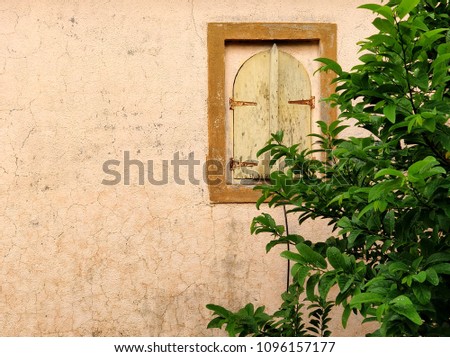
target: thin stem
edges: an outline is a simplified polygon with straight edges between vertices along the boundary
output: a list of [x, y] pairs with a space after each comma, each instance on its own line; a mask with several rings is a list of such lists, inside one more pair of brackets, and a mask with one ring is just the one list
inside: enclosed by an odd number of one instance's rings
[[[289, 290], [290, 280], [290, 261], [288, 258], [287, 263], [287, 273], [286, 288], [286, 292], [290, 291]], [[285, 222], [286, 231], [286, 235], [289, 236], [289, 228], [287, 216], [286, 206], [284, 204], [283, 206], [283, 210]], [[290, 251], [290, 243], [288, 239], [287, 242], [287, 250]]]
[[413, 91], [409, 80], [409, 68], [407, 60], [407, 57], [406, 53], [404, 40], [402, 35], [399, 23], [396, 18], [394, 19], [397, 29], [400, 41], [402, 51], [403, 55], [401, 58], [403, 61], [405, 72], [405, 81], [406, 79], [409, 95], [409, 99], [411, 103], [413, 111], [413, 114], [417, 114], [417, 110], [414, 103]]
[[437, 149], [432, 141], [428, 139], [424, 132], [422, 135], [425, 143], [438, 158], [441, 164], [446, 165], [444, 166], [448, 167], [450, 166], [450, 162], [449, 161], [444, 154]]

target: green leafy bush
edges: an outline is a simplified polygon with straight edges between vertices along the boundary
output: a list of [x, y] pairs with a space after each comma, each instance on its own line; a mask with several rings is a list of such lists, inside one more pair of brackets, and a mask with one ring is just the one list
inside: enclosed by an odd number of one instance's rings
[[[363, 54], [358, 65], [347, 73], [335, 62], [325, 58], [317, 59], [323, 64], [321, 71], [331, 70], [336, 73], [336, 92], [326, 100], [340, 109], [340, 119], [330, 124], [319, 122], [321, 134], [316, 136], [318, 149], [298, 153], [297, 146], [287, 147], [283, 144], [283, 133], [276, 133], [259, 154], [270, 153], [272, 164], [283, 159], [286, 169], [272, 173], [270, 182], [256, 187], [262, 194], [256, 206], [268, 201], [269, 207], [284, 206], [287, 213], [296, 216], [300, 225], [309, 219], [325, 218], [334, 229], [334, 235], [317, 243], [306, 241], [300, 236], [288, 233], [285, 225], [279, 224], [266, 212], [253, 219], [251, 230], [256, 234], [269, 232], [274, 238], [267, 245], [267, 251], [279, 243], [295, 245], [295, 251], [285, 251], [280, 255], [292, 262], [290, 288], [283, 295], [283, 305], [273, 316], [249, 304], [236, 314], [215, 305], [207, 305], [217, 316], [208, 326], [214, 328], [225, 326], [230, 335], [279, 336], [328, 335], [327, 324], [329, 311], [334, 304], [343, 306], [342, 323], [345, 328], [351, 313], [361, 314], [365, 321], [379, 321], [379, 327], [371, 336], [450, 336], [450, 192], [449, 63], [450, 59], [449, 0], [393, 0], [384, 5], [372, 4], [361, 6], [378, 14], [373, 23], [378, 32], [360, 43]], [[363, 137], [338, 138], [349, 118], [368, 134]], [[301, 309], [305, 303], [313, 309], [312, 322], [305, 325]], [[331, 298], [329, 292], [334, 286], [339, 293]]]

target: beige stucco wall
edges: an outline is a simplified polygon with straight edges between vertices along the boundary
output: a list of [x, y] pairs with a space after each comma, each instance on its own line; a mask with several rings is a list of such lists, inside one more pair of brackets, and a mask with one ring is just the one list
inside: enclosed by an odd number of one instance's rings
[[[264, 253], [265, 239], [250, 236], [249, 224], [257, 212], [253, 205], [213, 205], [209, 203], [207, 186], [202, 179], [199, 185], [176, 185], [169, 173], [169, 185], [139, 184], [107, 186], [100, 184], [106, 176], [102, 169], [103, 161], [111, 159], [123, 160], [123, 152], [128, 149], [132, 159], [154, 160], [157, 169], [163, 159], [171, 160], [177, 150], [184, 159], [192, 152], [203, 164], [207, 151], [207, 63], [206, 30], [208, 22], [330, 22], [338, 24], [338, 59], [346, 69], [356, 62], [357, 41], [371, 33], [370, 12], [355, 9], [362, 0], [263, 0], [241, 1], [174, 0], [72, 1], [43, 0], [25, 1], [0, 0], [0, 9], [0, 224], [0, 336], [101, 335], [202, 336], [222, 333], [205, 329], [211, 313], [204, 307], [209, 302], [235, 308], [249, 302], [275, 308], [285, 282], [285, 264], [275, 251], [268, 255]], [[327, 238], [327, 227], [321, 222], [313, 222], [300, 230], [308, 239]], [[356, 335], [362, 333], [358, 326], [342, 332], [336, 319], [336, 335]], [[196, 167], [196, 176], [201, 179], [201, 167]], [[280, 211], [273, 214], [281, 219]]]

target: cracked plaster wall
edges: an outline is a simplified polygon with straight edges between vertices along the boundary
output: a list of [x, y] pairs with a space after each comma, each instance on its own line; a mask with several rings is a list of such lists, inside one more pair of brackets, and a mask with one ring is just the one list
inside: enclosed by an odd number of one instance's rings
[[[285, 266], [276, 252], [264, 255], [265, 241], [249, 235], [249, 223], [257, 212], [253, 205], [210, 205], [206, 185], [176, 185], [170, 177], [168, 185], [102, 185], [102, 163], [109, 159], [123, 159], [123, 150], [128, 150], [133, 159], [170, 160], [177, 150], [184, 159], [192, 151], [202, 164], [207, 151], [207, 66], [206, 27], [208, 22], [332, 22], [338, 24], [338, 59], [346, 69], [354, 63], [357, 49], [355, 42], [370, 34], [370, 13], [355, 8], [364, 1], [254, 0], [248, 1], [166, 0], [128, 1], [60, 0], [16, 1], [0, 0], [0, 198], [0, 336], [104, 336], [108, 335], [195, 336], [222, 335], [219, 331], [205, 330], [210, 314], [204, 304], [216, 303], [235, 308], [249, 302], [274, 308], [279, 302], [278, 292], [284, 288]], [[313, 222], [301, 229], [306, 238], [315, 239], [328, 229], [323, 222]], [[339, 335], [362, 334], [358, 326], [342, 332], [337, 321], [335, 331]]]

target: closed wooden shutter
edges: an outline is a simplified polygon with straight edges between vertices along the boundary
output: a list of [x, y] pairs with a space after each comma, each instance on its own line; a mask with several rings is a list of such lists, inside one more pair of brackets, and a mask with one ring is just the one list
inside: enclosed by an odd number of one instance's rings
[[311, 110], [313, 106], [310, 79], [302, 64], [290, 54], [278, 50], [275, 43], [271, 50], [261, 52], [253, 56], [242, 65], [236, 76], [233, 88], [233, 97], [230, 101], [230, 107], [233, 111], [233, 159], [236, 164], [233, 169], [233, 175], [234, 179], [265, 178], [271, 173], [267, 162], [261, 162], [256, 156], [257, 151], [263, 147], [270, 138], [270, 134], [280, 130], [284, 130], [284, 141], [286, 145], [300, 144], [299, 149], [309, 148], [311, 144], [310, 139], [307, 135], [311, 132]]

